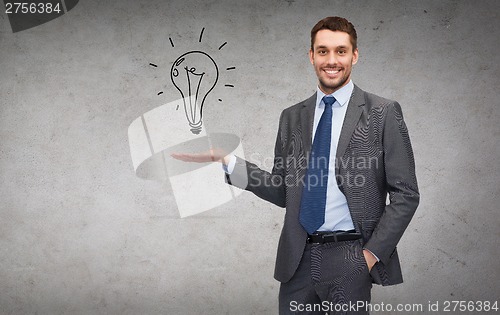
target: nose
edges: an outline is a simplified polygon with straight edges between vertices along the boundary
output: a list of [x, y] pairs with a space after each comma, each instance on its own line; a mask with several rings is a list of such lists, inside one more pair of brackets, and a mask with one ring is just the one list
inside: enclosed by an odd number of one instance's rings
[[335, 52], [333, 51], [329, 53], [328, 58], [328, 64], [332, 64], [333, 65], [337, 63], [337, 57]]

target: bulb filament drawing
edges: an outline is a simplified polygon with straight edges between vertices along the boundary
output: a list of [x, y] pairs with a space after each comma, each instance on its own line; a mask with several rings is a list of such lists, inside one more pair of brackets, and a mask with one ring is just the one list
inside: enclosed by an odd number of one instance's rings
[[200, 134], [202, 127], [203, 108], [207, 99], [208, 94], [213, 90], [218, 80], [219, 72], [217, 65], [213, 59], [207, 53], [200, 51], [190, 51], [177, 58], [173, 64], [170, 72], [172, 83], [180, 93], [184, 104], [184, 111], [190, 127], [193, 134]]

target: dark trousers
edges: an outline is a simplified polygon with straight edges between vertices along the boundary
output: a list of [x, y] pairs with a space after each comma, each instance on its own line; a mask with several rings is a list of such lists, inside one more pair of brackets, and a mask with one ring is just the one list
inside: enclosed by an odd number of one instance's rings
[[369, 314], [366, 305], [370, 302], [372, 282], [362, 250], [362, 246], [360, 240], [321, 244], [307, 244], [302, 259], [296, 272], [289, 282], [281, 284], [279, 295], [279, 315], [298, 314], [332, 314], [339, 315], [358, 314]]

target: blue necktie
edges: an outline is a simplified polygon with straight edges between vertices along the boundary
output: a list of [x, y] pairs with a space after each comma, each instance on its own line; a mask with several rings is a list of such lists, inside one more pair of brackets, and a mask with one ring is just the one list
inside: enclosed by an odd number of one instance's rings
[[323, 100], [325, 108], [317, 127], [308, 164], [301, 201], [300, 214], [299, 216], [300, 222], [306, 231], [310, 234], [314, 233], [320, 227], [324, 224], [327, 190], [331, 140], [332, 120], [332, 104], [336, 101], [334, 97], [330, 96], [324, 96]]

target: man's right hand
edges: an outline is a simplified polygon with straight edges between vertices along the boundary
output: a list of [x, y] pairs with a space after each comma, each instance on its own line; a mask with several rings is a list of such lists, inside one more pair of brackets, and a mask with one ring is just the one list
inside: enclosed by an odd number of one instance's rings
[[214, 148], [207, 151], [199, 153], [172, 153], [171, 156], [176, 159], [187, 162], [205, 163], [208, 162], [220, 162], [226, 165], [229, 163], [229, 158], [228, 154], [223, 149]]

